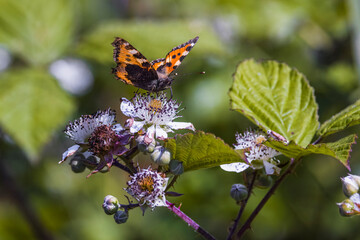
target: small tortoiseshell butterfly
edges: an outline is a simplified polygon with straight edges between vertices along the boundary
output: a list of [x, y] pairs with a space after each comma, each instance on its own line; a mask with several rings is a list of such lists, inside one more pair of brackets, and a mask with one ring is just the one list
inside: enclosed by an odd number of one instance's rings
[[189, 40], [189, 41], [174, 48], [163, 58], [157, 59], [150, 62], [135, 48], [128, 42], [122, 38], [116, 37], [112, 44], [115, 48], [114, 49], [113, 57], [118, 66], [112, 69], [115, 77], [123, 82], [148, 91], [155, 92], [161, 91], [170, 87], [173, 80], [169, 76], [180, 64], [196, 43], [199, 37]]

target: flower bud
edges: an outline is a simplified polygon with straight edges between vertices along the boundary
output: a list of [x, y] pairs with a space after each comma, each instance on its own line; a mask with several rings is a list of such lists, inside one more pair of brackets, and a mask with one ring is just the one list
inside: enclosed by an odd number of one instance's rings
[[271, 185], [273, 181], [272, 177], [268, 175], [263, 174], [261, 175], [256, 179], [254, 184], [256, 187], [263, 188], [263, 189], [267, 188]]
[[136, 142], [138, 143], [138, 147], [139, 151], [146, 153], [152, 153], [154, 150], [156, 146], [156, 142], [155, 139], [151, 139], [145, 135], [141, 135], [136, 138]]
[[183, 163], [177, 160], [171, 160], [169, 164], [170, 171], [175, 175], [181, 175], [184, 171]]
[[160, 165], [165, 165], [169, 164], [171, 156], [170, 157], [170, 152], [165, 149], [164, 147], [160, 146], [156, 146], [154, 150], [151, 154], [151, 157], [154, 162]]
[[91, 170], [95, 168], [100, 162], [100, 158], [96, 156], [92, 155], [88, 156], [84, 162], [84, 163], [88, 169], [89, 168]]
[[155, 149], [156, 145], [155, 146], [155, 142], [150, 143], [146, 148], [146, 151], [149, 153], [153, 153]]
[[242, 184], [233, 184], [231, 188], [230, 194], [232, 198], [238, 202], [244, 200], [248, 195], [248, 191], [246, 187]]
[[128, 218], [128, 212], [119, 210], [120, 211], [117, 211], [114, 215], [115, 222], [118, 224], [121, 224], [126, 222]]
[[353, 216], [354, 214], [354, 209], [355, 205], [354, 204], [350, 199], [347, 199], [342, 202], [337, 204], [339, 208], [340, 215], [346, 217]]
[[71, 165], [71, 168], [74, 173], [80, 173], [84, 171], [86, 167], [83, 162], [84, 159], [85, 161], [85, 157], [81, 154], [76, 154], [71, 160], [69, 164]]
[[119, 202], [117, 198], [111, 195], [107, 195], [104, 199], [102, 206], [106, 214], [111, 215], [117, 212], [117, 211], [119, 207]]
[[360, 176], [356, 175], [348, 174], [352, 179], [355, 183], [356, 182], [357, 185], [360, 186]]
[[345, 195], [345, 196], [349, 197], [358, 192], [359, 188], [359, 186], [357, 182], [355, 177], [352, 177], [356, 175], [350, 175], [344, 178], [341, 178], [342, 182], [342, 186], [343, 192]]

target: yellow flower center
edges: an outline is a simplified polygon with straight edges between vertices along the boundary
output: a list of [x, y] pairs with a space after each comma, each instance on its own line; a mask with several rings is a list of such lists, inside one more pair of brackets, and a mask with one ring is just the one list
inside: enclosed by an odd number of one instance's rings
[[267, 139], [263, 136], [261, 135], [257, 137], [255, 141], [257, 146], [258, 145], [259, 145], [265, 142], [266, 140]]
[[157, 99], [153, 99], [149, 104], [149, 108], [151, 108], [154, 112], [158, 112], [161, 111], [162, 107], [162, 103], [161, 101]]
[[153, 186], [154, 182], [153, 178], [150, 176], [146, 176], [148, 177], [144, 177], [142, 180], [138, 181], [138, 185], [140, 186], [143, 191], [145, 191], [145, 190], [149, 192], [152, 192], [154, 188]]

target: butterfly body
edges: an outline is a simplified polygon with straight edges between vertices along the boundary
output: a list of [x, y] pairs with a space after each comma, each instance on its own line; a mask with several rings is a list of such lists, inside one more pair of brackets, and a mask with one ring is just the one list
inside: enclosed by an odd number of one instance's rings
[[112, 70], [115, 77], [123, 82], [148, 91], [155, 92], [161, 91], [170, 88], [173, 79], [169, 75], [176, 69], [198, 40], [198, 36], [191, 40], [174, 48], [167, 54], [165, 58], [161, 58], [150, 62], [135, 48], [127, 41], [121, 38], [117, 37], [112, 44], [115, 47], [113, 56], [117, 66]]

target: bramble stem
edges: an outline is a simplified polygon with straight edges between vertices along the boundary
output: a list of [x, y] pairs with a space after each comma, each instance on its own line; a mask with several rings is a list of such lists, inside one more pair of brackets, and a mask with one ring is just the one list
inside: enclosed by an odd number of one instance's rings
[[130, 174], [138, 172], [137, 171], [137, 170], [134, 166], [132, 160], [132, 159], [138, 152], [138, 148], [139, 147], [135, 146], [131, 148], [130, 148], [128, 152], [126, 154], [119, 156], [125, 163], [127, 168], [130, 170]]
[[168, 200], [167, 202], [166, 200], [167, 208], [174, 213], [184, 221], [197, 232], [202, 235], [203, 238], [206, 239], [211, 240], [215, 240], [215, 237], [214, 237], [188, 216], [172, 203], [171, 204]]
[[249, 229], [252, 222], [257, 215], [264, 206], [269, 199], [274, 193], [277, 188], [280, 184], [285, 178], [288, 175], [293, 172], [293, 171], [299, 163], [300, 159], [299, 160], [298, 158], [296, 162], [295, 161], [292, 157], [289, 166], [283, 174], [276, 180], [274, 184], [267, 193], [252, 213], [238, 232], [237, 234], [237, 238], [239, 239], [243, 236], [247, 229]]
[[257, 171], [254, 171], [253, 176], [249, 185], [248, 186], [248, 194], [245, 200], [241, 201], [241, 206], [239, 211], [238, 214], [237, 218], [236, 218], [234, 223], [227, 238], [227, 240], [230, 240], [232, 237], [236, 229], [240, 219], [247, 204], [249, 197], [250, 199], [251, 193], [253, 188], [257, 173]]
[[114, 159], [113, 166], [115, 166], [125, 171], [130, 174], [132, 174], [131, 170], [127, 167], [118, 162], [116, 159]]

